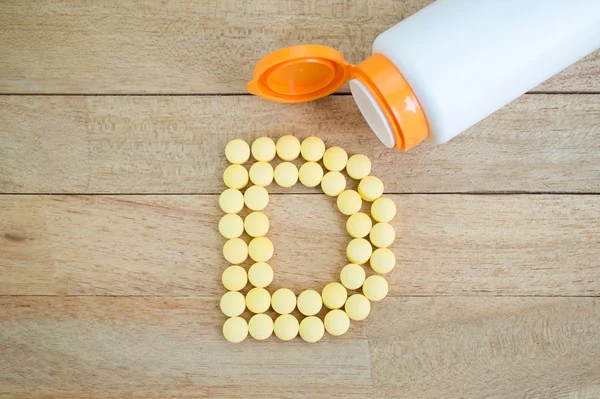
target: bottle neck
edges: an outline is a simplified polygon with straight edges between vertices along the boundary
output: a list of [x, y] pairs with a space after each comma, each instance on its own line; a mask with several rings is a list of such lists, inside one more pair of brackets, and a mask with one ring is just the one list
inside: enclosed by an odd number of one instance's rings
[[427, 121], [422, 109], [414, 93], [398, 69], [384, 56], [380, 54], [375, 54], [352, 68], [350, 87], [354, 98], [360, 110], [370, 127], [386, 147], [406, 151], [425, 139], [429, 136], [429, 129]]

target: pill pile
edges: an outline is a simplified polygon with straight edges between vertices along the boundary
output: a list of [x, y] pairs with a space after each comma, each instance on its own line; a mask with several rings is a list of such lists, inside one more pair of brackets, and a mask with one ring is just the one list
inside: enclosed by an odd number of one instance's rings
[[[231, 140], [226, 146], [225, 155], [230, 164], [224, 171], [223, 178], [227, 188], [219, 197], [219, 205], [225, 213], [218, 225], [220, 234], [227, 239], [223, 247], [223, 256], [230, 265], [222, 273], [222, 282], [227, 291], [220, 300], [221, 311], [228, 317], [223, 326], [223, 336], [233, 344], [243, 341], [249, 335], [258, 340], [268, 339], [273, 333], [279, 340], [288, 341], [299, 335], [305, 341], [311, 343], [319, 341], [327, 331], [331, 336], [340, 336], [347, 332], [351, 322], [364, 320], [370, 314], [371, 302], [381, 301], [388, 294], [388, 283], [382, 275], [394, 269], [396, 261], [394, 253], [388, 248], [395, 240], [395, 231], [390, 224], [396, 213], [396, 205], [391, 199], [383, 197], [384, 186], [380, 179], [371, 175], [371, 160], [362, 154], [349, 155], [340, 147], [327, 147], [319, 137], [309, 137], [301, 142], [295, 136], [283, 136], [276, 143], [268, 137], [257, 138], [251, 145], [240, 139]], [[267, 288], [273, 280], [274, 272], [269, 263], [276, 250], [267, 236], [270, 227], [268, 217], [263, 213], [269, 202], [269, 194], [266, 187], [274, 182], [281, 187], [293, 187], [298, 181], [308, 187], [320, 186], [325, 195], [336, 197], [336, 205], [340, 212], [347, 217], [346, 228], [350, 238], [346, 253], [349, 263], [341, 269], [340, 281], [327, 284], [321, 291], [306, 290], [296, 295], [291, 289], [281, 288], [271, 293]], [[358, 181], [358, 190], [347, 189], [344, 169], [350, 178]], [[370, 214], [361, 212], [363, 201], [372, 202]], [[248, 270], [241, 266], [249, 257], [254, 262]], [[274, 169], [270, 163], [277, 155], [282, 161]], [[250, 212], [244, 219], [238, 214], [245, 206]], [[247, 322], [241, 315], [247, 310], [253, 314]], [[368, 264], [375, 273], [368, 277], [364, 267]], [[305, 161], [298, 169], [293, 162], [300, 157]], [[247, 169], [244, 165], [252, 156], [256, 161]], [[245, 295], [240, 292], [249, 283], [253, 286]], [[274, 319], [266, 312], [271, 308], [278, 316]], [[305, 317], [299, 320], [293, 313], [296, 309]], [[324, 306], [327, 310], [322, 320], [318, 315]], [[242, 237], [244, 231], [249, 238], [248, 244]], [[348, 295], [348, 290], [361, 292]]]

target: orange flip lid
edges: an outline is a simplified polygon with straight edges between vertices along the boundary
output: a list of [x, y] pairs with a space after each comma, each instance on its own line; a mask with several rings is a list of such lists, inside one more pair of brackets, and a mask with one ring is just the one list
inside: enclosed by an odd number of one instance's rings
[[258, 62], [254, 69], [253, 78], [247, 85], [247, 90], [252, 94], [257, 95], [271, 101], [286, 103], [297, 103], [315, 100], [326, 96], [336, 91], [349, 79], [352, 66], [346, 62], [342, 54], [338, 51], [332, 48], [320, 45], [300, 45], [280, 49], [266, 56]]

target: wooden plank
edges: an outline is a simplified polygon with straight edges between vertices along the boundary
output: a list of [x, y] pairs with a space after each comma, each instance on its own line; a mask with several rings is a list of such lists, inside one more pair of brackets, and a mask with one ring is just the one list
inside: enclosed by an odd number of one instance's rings
[[[219, 295], [224, 291], [219, 277], [227, 264], [220, 253], [225, 240], [218, 234], [217, 226], [221, 213], [215, 196], [35, 196], [3, 195], [0, 201], [0, 295], [131, 295], [192, 296]], [[393, 223], [398, 236], [392, 248], [399, 260], [396, 269], [388, 276], [391, 296], [422, 295], [504, 295], [579, 296], [600, 295], [600, 196], [497, 195], [391, 195], [400, 211]], [[345, 231], [345, 218], [336, 210], [334, 200], [324, 195], [273, 195], [266, 211], [271, 221], [270, 235], [276, 250], [271, 262], [277, 274], [271, 288], [289, 287], [298, 292], [305, 289], [321, 289], [326, 283], [337, 280], [341, 269], [347, 263], [345, 248], [349, 239]]]
[[[431, 0], [377, 1], [316, 0], [309, 2], [292, 2], [285, 0], [174, 2], [152, 1], [141, 4], [134, 0], [85, 3], [76, 0], [28, 1], [9, 0], [0, 3], [0, 89], [1, 93], [124, 93], [128, 94], [157, 93], [246, 93], [246, 83], [251, 78], [254, 65], [266, 54], [282, 47], [304, 43], [324, 44], [340, 50], [351, 63], [358, 63], [370, 55], [372, 43], [378, 34], [432, 2]], [[596, 52], [537, 88], [537, 91], [600, 92], [600, 53]]]
[[[349, 96], [336, 96], [316, 103], [296, 105], [280, 105], [245, 96], [213, 97], [78, 97], [0, 96], [0, 193], [219, 193], [224, 186], [220, 177], [227, 163], [222, 151], [229, 140], [238, 137], [251, 141], [264, 134], [273, 138], [290, 133], [298, 136], [319, 135], [330, 145], [340, 145], [350, 153], [366, 153], [374, 162], [373, 173], [383, 178], [388, 192], [598, 192], [600, 177], [600, 95], [527, 95], [443, 146], [436, 146], [424, 143], [406, 153], [385, 149], [369, 129]], [[317, 192], [298, 185], [292, 192]]]
[[0, 377], [0, 396], [15, 398], [80, 397], [162, 397], [263, 398], [266, 392], [273, 397], [317, 398], [412, 397], [426, 398], [537, 397], [574, 397], [578, 394], [597, 393], [600, 387], [600, 300], [596, 298], [388, 298], [374, 305], [370, 317], [363, 322], [353, 323], [348, 333], [338, 338], [326, 335], [320, 343], [311, 346], [299, 340], [283, 343], [273, 337], [263, 343], [249, 339], [235, 346], [224, 341], [219, 330], [225, 318], [219, 312], [216, 298], [182, 298], [80, 297], [74, 298], [0, 297], [0, 345], [3, 361]]

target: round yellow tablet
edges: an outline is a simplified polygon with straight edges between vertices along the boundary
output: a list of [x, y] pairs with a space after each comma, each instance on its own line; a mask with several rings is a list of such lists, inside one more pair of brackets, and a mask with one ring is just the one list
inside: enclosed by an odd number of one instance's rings
[[245, 241], [240, 238], [232, 238], [227, 241], [224, 245], [223, 250], [223, 254], [226, 260], [230, 263], [235, 265], [242, 263], [247, 259], [248, 255], [248, 247]]
[[291, 161], [296, 159], [299, 155], [301, 146], [299, 140], [295, 136], [287, 135], [282, 137], [277, 141], [276, 148], [277, 154], [282, 160], [287, 161]]
[[358, 294], [354, 294], [347, 299], [345, 306], [345, 311], [348, 316], [351, 320], [360, 321], [365, 319], [369, 315], [371, 307], [370, 302], [364, 295]]
[[317, 317], [313, 316], [305, 318], [300, 322], [299, 329], [299, 334], [303, 340], [309, 343], [314, 343], [319, 341], [323, 337], [325, 329], [324, 326], [323, 321]]
[[229, 291], [221, 297], [220, 304], [220, 309], [226, 316], [230, 317], [239, 316], [244, 312], [245, 308], [245, 302], [244, 295], [237, 291]]
[[276, 336], [280, 339], [284, 341], [290, 340], [294, 338], [298, 335], [299, 329], [299, 323], [297, 319], [293, 315], [287, 314], [278, 316], [274, 323], [274, 331]]
[[306, 161], [315, 162], [321, 160], [324, 154], [325, 150], [325, 146], [324, 142], [320, 138], [312, 136], [304, 139], [301, 145], [301, 152], [302, 156]]
[[246, 286], [248, 280], [246, 270], [240, 266], [234, 265], [225, 269], [222, 275], [222, 282], [225, 287], [226, 288], [231, 291], [238, 291], [242, 289]]
[[250, 148], [248, 144], [244, 140], [238, 139], [234, 139], [228, 143], [225, 149], [225, 153], [226, 157], [230, 163], [235, 164], [242, 164], [249, 160], [250, 154]]
[[273, 270], [269, 264], [262, 262], [258, 262], [251, 266], [248, 272], [248, 279], [252, 285], [259, 288], [263, 288], [271, 284], [274, 277], [274, 273]]
[[384, 274], [390, 272], [394, 268], [396, 261], [395, 255], [390, 249], [386, 248], [377, 248], [373, 253], [370, 259], [370, 263], [371, 267], [375, 272]]
[[372, 253], [372, 247], [370, 243], [366, 239], [362, 238], [355, 238], [351, 240], [347, 247], [347, 251], [346, 251], [348, 259], [353, 263], [362, 264], [366, 263], [369, 259]]
[[365, 237], [370, 233], [372, 226], [372, 222], [368, 215], [364, 213], [359, 212], [354, 214], [349, 217], [346, 223], [346, 227], [347, 231], [352, 237], [357, 238], [361, 238]]
[[325, 306], [330, 309], [337, 309], [341, 308], [344, 304], [347, 298], [347, 293], [346, 289], [342, 284], [335, 282], [327, 284], [322, 291], [322, 299]]
[[390, 246], [393, 242], [395, 238], [395, 231], [391, 225], [387, 223], [377, 223], [371, 229], [369, 237], [372, 244], [376, 247], [386, 247]]
[[355, 264], [347, 264], [342, 270], [340, 274], [340, 279], [342, 284], [348, 289], [354, 290], [360, 288], [363, 284], [365, 280], [366, 276], [365, 270], [361, 265]]
[[269, 200], [269, 195], [267, 191], [264, 187], [255, 185], [250, 187], [245, 191], [244, 196], [244, 202], [248, 208], [255, 211], [259, 211], [265, 209], [268, 204]]
[[271, 298], [271, 305], [274, 311], [280, 314], [286, 314], [291, 313], [295, 309], [296, 305], [296, 297], [294, 293], [290, 289], [284, 288], [280, 288], [274, 292]]
[[244, 166], [238, 164], [234, 164], [227, 167], [224, 172], [223, 177], [225, 184], [230, 188], [236, 189], [240, 189], [246, 186], [248, 182], [248, 173]]
[[268, 238], [264, 237], [256, 237], [251, 240], [248, 246], [248, 252], [250, 257], [256, 262], [265, 262], [272, 258], [274, 252], [274, 248], [272, 242]]
[[378, 275], [372, 275], [366, 279], [362, 287], [363, 293], [369, 300], [374, 301], [379, 301], [383, 299], [387, 295], [388, 291], [388, 284], [386, 280], [382, 276]]
[[308, 187], [314, 187], [318, 186], [321, 182], [323, 177], [323, 170], [321, 166], [317, 163], [313, 162], [306, 162], [300, 167], [299, 172], [299, 179], [302, 184]]
[[347, 332], [349, 328], [350, 324], [350, 320], [347, 314], [343, 311], [339, 309], [335, 309], [328, 312], [324, 319], [324, 323], [326, 331], [330, 334], [334, 336], [340, 336]]
[[268, 338], [272, 335], [274, 327], [274, 323], [271, 317], [266, 314], [262, 313], [253, 315], [249, 321], [248, 328], [250, 335], [254, 338], [258, 340], [263, 340]]
[[240, 216], [236, 214], [226, 214], [219, 220], [219, 231], [223, 237], [230, 239], [240, 237], [243, 232], [244, 228], [243, 222]]
[[251, 147], [251, 151], [254, 158], [258, 161], [269, 162], [274, 159], [276, 152], [276, 147], [275, 143], [271, 138], [265, 137], [260, 137], [253, 142]]
[[222, 210], [226, 213], [236, 213], [240, 212], [243, 208], [244, 204], [243, 194], [239, 190], [235, 189], [227, 189], [222, 192], [219, 198], [219, 205]]
[[270, 303], [270, 294], [266, 289], [262, 288], [255, 287], [250, 290], [247, 294], [245, 299], [246, 301], [246, 306], [251, 312], [256, 313], [263, 313], [269, 309]]
[[360, 196], [356, 191], [352, 190], [345, 190], [341, 193], [340, 193], [337, 199], [337, 206], [341, 213], [345, 215], [352, 215], [360, 211], [362, 204], [362, 200]]
[[234, 317], [227, 319], [223, 326], [223, 334], [226, 339], [230, 342], [234, 343], [238, 343], [242, 341], [247, 337], [248, 333], [248, 324], [243, 318], [239, 317]]
[[271, 184], [273, 180], [274, 174], [273, 168], [270, 163], [264, 162], [256, 162], [250, 167], [249, 172], [249, 177], [253, 184], [265, 187]]
[[289, 162], [283, 162], [276, 166], [274, 173], [274, 178], [277, 184], [282, 187], [291, 187], [295, 185], [298, 179], [298, 171], [297, 167], [293, 164]]
[[312, 316], [317, 314], [321, 310], [322, 306], [322, 300], [321, 296], [317, 291], [313, 290], [305, 290], [298, 296], [297, 301], [297, 305], [298, 309], [303, 315], [308, 316]]
[[339, 172], [343, 170], [346, 166], [348, 160], [348, 156], [345, 150], [339, 147], [331, 147], [324, 152], [323, 159], [323, 163], [326, 168], [331, 171]]
[[373, 202], [371, 209], [371, 214], [374, 220], [378, 222], [389, 222], [395, 217], [396, 213], [396, 206], [394, 202], [389, 198], [379, 198]]
[[379, 198], [383, 194], [384, 188], [383, 184], [380, 179], [374, 176], [367, 176], [361, 180], [358, 186], [358, 191], [362, 198], [367, 201], [373, 201]]
[[321, 186], [324, 193], [329, 196], [337, 196], [344, 191], [346, 185], [346, 181], [344, 176], [339, 172], [333, 171], [325, 174], [322, 179]]
[[264, 213], [260, 212], [252, 212], [246, 216], [244, 222], [244, 226], [246, 233], [252, 237], [258, 237], [265, 236], [269, 229], [270, 225], [268, 217]]
[[355, 154], [349, 158], [346, 166], [346, 170], [349, 176], [354, 179], [357, 180], [363, 179], [364, 177], [368, 176], [371, 170], [371, 162], [367, 156], [360, 154]]

